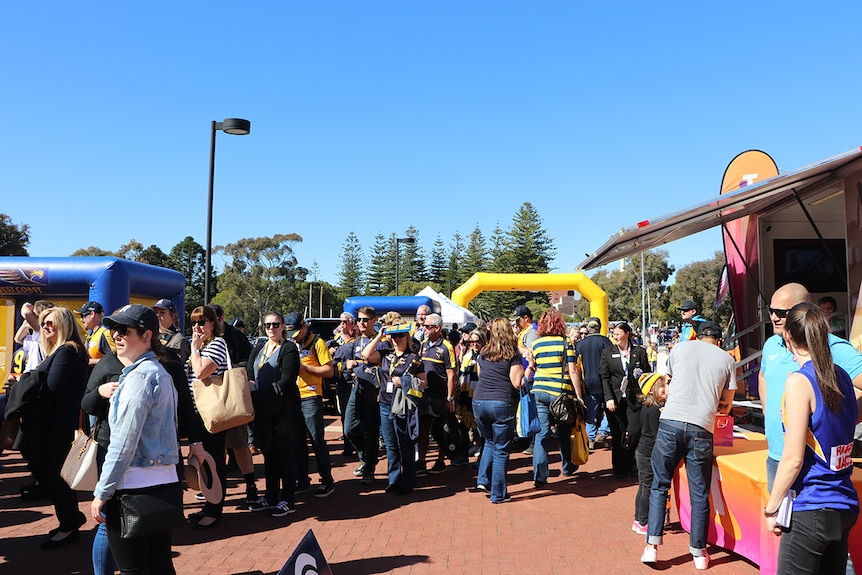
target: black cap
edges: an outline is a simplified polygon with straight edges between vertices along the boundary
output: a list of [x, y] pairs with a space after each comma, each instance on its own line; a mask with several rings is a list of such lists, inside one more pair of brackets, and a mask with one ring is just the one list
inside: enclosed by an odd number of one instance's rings
[[587, 327], [589, 330], [598, 331], [601, 329], [601, 320], [596, 317], [590, 317], [587, 321]]
[[297, 312], [290, 312], [285, 318], [285, 329], [289, 338], [295, 338], [301, 329], [303, 324], [303, 317], [301, 313]]
[[234, 318], [230, 323], [231, 326], [238, 328], [242, 327], [243, 329], [245, 326], [243, 320], [239, 318]]
[[152, 307], [155, 308], [164, 309], [169, 311], [174, 314], [176, 314], [176, 307], [174, 303], [169, 299], [163, 298], [154, 303]]
[[88, 301], [84, 306], [75, 312], [79, 314], [83, 314], [92, 312], [97, 313], [103, 313], [104, 309], [102, 305], [98, 302], [94, 301]]
[[697, 326], [696, 333], [698, 337], [705, 337], [722, 338], [722, 331], [719, 325], [713, 321], [704, 321]]
[[467, 333], [471, 332], [476, 329], [477, 329], [477, 325], [473, 322], [469, 322], [460, 327], [458, 331], [465, 333]]
[[159, 334], [159, 324], [158, 319], [155, 313], [151, 308], [138, 304], [130, 304], [119, 309], [115, 314], [103, 318], [102, 324], [110, 328], [115, 328], [120, 325], [138, 327], [145, 330], [150, 330], [155, 334]]
[[686, 311], [699, 309], [697, 305], [694, 301], [690, 300], [686, 300], [679, 306], [677, 308], [678, 311]]
[[517, 319], [526, 316], [530, 317], [532, 320], [532, 313], [530, 309], [525, 305], [518, 305], [515, 309], [510, 319]]

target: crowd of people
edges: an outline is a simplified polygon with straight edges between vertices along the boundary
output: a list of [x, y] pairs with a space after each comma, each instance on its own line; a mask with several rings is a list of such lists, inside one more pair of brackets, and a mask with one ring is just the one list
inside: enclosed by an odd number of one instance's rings
[[[715, 417], [729, 412], [736, 389], [734, 358], [721, 348], [722, 328], [699, 315], [693, 301], [678, 306], [685, 325], [667, 359], [666, 376], [658, 373], [656, 347], [639, 345], [628, 323], [617, 323], [603, 336], [601, 319], [592, 317], [570, 330], [558, 310], [552, 307], [535, 319], [529, 307], [520, 304], [511, 316], [445, 330], [442, 317], [423, 305], [412, 318], [367, 307], [341, 314], [337, 331], [327, 341], [312, 332], [300, 313], [267, 312], [262, 319], [266, 337], [252, 348], [247, 336], [226, 321], [219, 305], [200, 306], [191, 311], [191, 340], [180, 334], [176, 306], [165, 298], [150, 306], [127, 305], [109, 314], [94, 300], [74, 311], [44, 300], [22, 306], [23, 325], [15, 336], [25, 353], [21, 371], [35, 370], [46, 391], [22, 418], [16, 442], [35, 480], [21, 492], [24, 498], [48, 497], [59, 521], [41, 544], [45, 550], [74, 544], [87, 520], [59, 472], [77, 429], [90, 430], [96, 442], [98, 475], [90, 516], [98, 525], [92, 552], [94, 573], [172, 573], [170, 528], [135, 540], [121, 536], [118, 501], [122, 494], [150, 489], [180, 489], [184, 454], [196, 469], [209, 462], [210, 486], [196, 485], [203, 508], [189, 516], [192, 530], [216, 529], [222, 516], [229, 464], [237, 467], [247, 487], [243, 509], [280, 518], [295, 512], [297, 493], [325, 499], [336, 490], [329, 450], [324, 437], [324, 380], [334, 378], [343, 432], [343, 455], [360, 461], [352, 475], [374, 490], [381, 450], [386, 462], [380, 489], [394, 496], [409, 496], [421, 476], [475, 463], [476, 490], [488, 496], [491, 504], [509, 503], [507, 467], [517, 439], [520, 396], [530, 394], [535, 404], [538, 432], [522, 439], [532, 457], [533, 488], [546, 488], [551, 462], [559, 461], [562, 477], [574, 475], [569, 423], [553, 418], [551, 406], [563, 394], [582, 404], [590, 450], [609, 445], [614, 477], [638, 479], [631, 530], [646, 538], [641, 561], [656, 564], [667, 517], [668, 490], [679, 462], [685, 461], [691, 502], [690, 552], [697, 570], [710, 566], [706, 550]], [[829, 331], [828, 315], [812, 303], [804, 286], [789, 284], [777, 290], [768, 306], [774, 333], [764, 347], [759, 393], [764, 404], [770, 497], [764, 508], [769, 527], [782, 535], [778, 571], [804, 565], [807, 573], [844, 573], [849, 532], [859, 513], [849, 457], [841, 457], [852, 445], [862, 385], [862, 354]], [[255, 415], [252, 423], [210, 433], [198, 409], [193, 385], [240, 366], [245, 368]], [[259, 494], [251, 453], [262, 453], [265, 491]], [[313, 484], [308, 459], [314, 454], [319, 483]], [[789, 520], [778, 512], [793, 501]]]

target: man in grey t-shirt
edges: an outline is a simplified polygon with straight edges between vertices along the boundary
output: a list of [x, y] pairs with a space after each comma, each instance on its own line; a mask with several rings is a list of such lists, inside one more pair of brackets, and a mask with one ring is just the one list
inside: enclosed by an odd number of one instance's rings
[[691, 505], [690, 549], [697, 569], [707, 569], [709, 557], [705, 550], [710, 511], [708, 499], [713, 467], [713, 431], [716, 412], [727, 414], [730, 409], [736, 387], [733, 358], [719, 347], [721, 342], [721, 329], [715, 322], [706, 321], [697, 326], [697, 340], [679, 342], [668, 357], [668, 371], [672, 378], [667, 402], [661, 416], [652, 457], [653, 481], [650, 496], [650, 507], [646, 547], [641, 559], [645, 563], [655, 563], [657, 559], [657, 546], [662, 543], [665, 513], [668, 492], [676, 467], [685, 458]]

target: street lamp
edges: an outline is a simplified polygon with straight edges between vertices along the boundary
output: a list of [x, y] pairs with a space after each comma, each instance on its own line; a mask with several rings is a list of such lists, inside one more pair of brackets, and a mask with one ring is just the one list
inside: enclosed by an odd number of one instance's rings
[[250, 133], [250, 121], [238, 118], [229, 118], [221, 122], [211, 121], [211, 138], [209, 172], [207, 223], [205, 275], [204, 298], [204, 304], [209, 303], [210, 289], [212, 242], [212, 228], [213, 194], [216, 132], [221, 131], [233, 135], [246, 135]]
[[400, 243], [415, 244], [415, 237], [405, 237], [403, 238], [396, 238], [395, 279], [395, 296], [399, 295], [399, 263]]

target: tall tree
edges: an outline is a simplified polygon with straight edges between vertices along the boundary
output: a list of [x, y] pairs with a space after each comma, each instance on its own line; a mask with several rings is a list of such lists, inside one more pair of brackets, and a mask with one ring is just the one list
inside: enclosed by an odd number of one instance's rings
[[387, 239], [379, 232], [375, 237], [374, 245], [372, 250], [366, 278], [366, 295], [386, 295], [392, 289], [390, 285], [394, 285], [394, 281], [390, 284], [390, 278], [394, 276], [394, 260], [388, 259], [391, 243], [387, 244]]
[[274, 309], [303, 309], [307, 299], [299, 290], [309, 271], [298, 266], [293, 250], [293, 245], [302, 241], [301, 235], [293, 234], [277, 234], [271, 237], [245, 238], [215, 249], [232, 258], [219, 279], [220, 292], [216, 301], [224, 306], [226, 315], [254, 318], [259, 325], [267, 311]]
[[477, 223], [469, 238], [469, 242], [466, 249], [464, 261], [465, 274], [467, 279], [475, 273], [487, 270], [489, 266], [488, 255], [488, 250], [483, 233]]
[[0, 255], [5, 256], [28, 256], [27, 247], [30, 241], [29, 225], [25, 224], [18, 225], [14, 224], [9, 216], [5, 214], [0, 214]]
[[644, 252], [644, 286], [641, 281], [641, 258], [639, 254], [625, 260], [623, 269], [600, 270], [590, 278], [608, 294], [610, 320], [630, 322], [635, 329], [640, 330], [646, 320], [642, 315], [642, 301], [649, 295], [653, 320], [663, 321], [664, 317], [663, 311], [667, 294], [666, 282], [675, 268], [668, 263], [668, 251], [659, 249]]
[[340, 283], [339, 288], [341, 300], [342, 299], [355, 295], [362, 295], [364, 283], [364, 259], [362, 247], [356, 234], [351, 230], [342, 246], [341, 259], [341, 266], [338, 274]]
[[447, 269], [447, 256], [445, 246], [442, 239], [442, 236], [438, 233], [430, 256], [430, 260], [428, 268], [429, 274], [429, 282], [441, 286], [444, 282]]
[[76, 250], [70, 254], [70, 257], [76, 257], [83, 256], [87, 257], [100, 256], [115, 256], [114, 252], [100, 248], [96, 246], [89, 246], [89, 247]]
[[121, 246], [115, 254], [114, 256], [132, 261], [138, 261], [138, 257], [144, 249], [143, 245], [132, 237], [129, 242]]
[[[193, 237], [188, 236], [171, 248], [167, 258], [167, 266], [183, 274], [186, 280], [185, 295], [186, 318], [195, 308], [204, 304], [205, 251], [202, 245], [195, 241]], [[185, 325], [189, 325], [188, 320]]]
[[449, 247], [449, 254], [447, 270], [445, 276], [444, 292], [450, 296], [452, 292], [463, 283], [465, 272], [463, 268], [464, 262], [464, 253], [465, 247], [463, 238], [458, 230], [453, 235]]
[[168, 262], [168, 255], [163, 252], [162, 249], [155, 245], [151, 245], [143, 249], [140, 252], [137, 256], [135, 261], [161, 267], [169, 267]]
[[402, 251], [400, 255], [399, 278], [400, 282], [411, 281], [420, 283], [427, 281], [424, 252], [418, 240], [419, 232], [411, 225], [405, 232], [405, 237], [411, 238], [415, 241], [411, 243], [402, 242]]
[[716, 311], [715, 308], [716, 296], [725, 260], [722, 252], [716, 251], [711, 259], [693, 262], [680, 268], [676, 273], [675, 282], [670, 291], [670, 296], [667, 301], [668, 314], [678, 323], [680, 319], [679, 313], [675, 308], [686, 300], [694, 300], [699, 306], [698, 313], [704, 317], [716, 321], [724, 329], [727, 325], [732, 314], [732, 305], [730, 297], [726, 298]]

